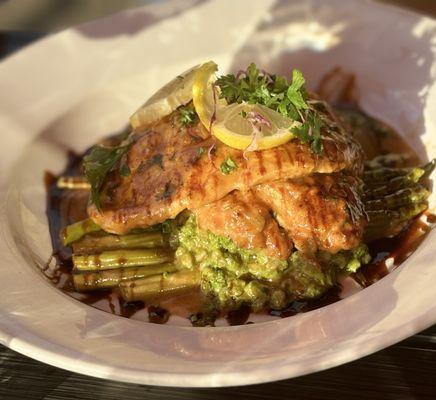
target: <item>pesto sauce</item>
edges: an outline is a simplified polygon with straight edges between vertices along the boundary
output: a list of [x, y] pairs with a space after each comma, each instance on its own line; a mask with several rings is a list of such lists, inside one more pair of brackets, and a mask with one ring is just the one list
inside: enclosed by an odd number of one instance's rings
[[334, 255], [324, 252], [319, 252], [311, 257], [295, 250], [286, 261], [267, 256], [262, 250], [249, 250], [238, 247], [232, 240], [198, 228], [195, 217], [191, 215], [186, 221], [173, 235], [177, 236], [176, 262], [182, 267], [190, 269], [199, 268], [202, 276], [202, 291], [216, 299], [219, 308], [234, 309], [239, 307], [243, 304], [249, 304], [254, 311], [258, 311], [264, 308], [282, 309], [294, 300], [315, 298], [321, 295], [336, 284], [338, 275], [354, 272], [363, 264], [369, 262], [370, 258], [366, 246], [362, 245], [352, 251], [343, 251]]

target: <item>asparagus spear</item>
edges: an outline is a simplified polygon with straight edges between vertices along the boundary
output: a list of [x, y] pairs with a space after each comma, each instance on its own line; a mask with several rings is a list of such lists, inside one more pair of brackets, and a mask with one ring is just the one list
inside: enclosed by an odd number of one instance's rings
[[377, 185], [381, 183], [384, 183], [389, 180], [395, 177], [400, 176], [407, 175], [411, 170], [407, 168], [393, 168], [381, 167], [381, 168], [365, 170], [362, 177], [365, 182], [370, 185]]
[[60, 189], [81, 190], [90, 190], [90, 185], [88, 181], [83, 177], [75, 176], [62, 176], [58, 178], [57, 183], [57, 187]]
[[78, 255], [80, 254], [95, 253], [109, 250], [143, 248], [152, 248], [161, 247], [165, 245], [164, 235], [159, 232], [147, 232], [145, 233], [132, 234], [117, 236], [119, 235], [107, 235], [103, 236], [87, 235], [72, 244], [74, 254]]
[[425, 173], [424, 169], [418, 168], [414, 168], [405, 175], [397, 176], [391, 179], [386, 182], [383, 182], [378, 185], [371, 184], [371, 182], [366, 182], [365, 193], [365, 198], [381, 198], [386, 195], [393, 193], [398, 190], [404, 188], [413, 186], [421, 180]]
[[73, 224], [68, 226], [61, 230], [61, 238], [64, 245], [67, 246], [83, 237], [85, 234], [96, 232], [102, 229], [91, 219], [87, 219]]
[[[429, 176], [435, 167], [436, 160], [433, 160], [421, 167], [409, 168], [391, 168], [381, 167], [364, 171], [363, 177], [365, 182], [366, 188], [364, 199], [366, 212], [369, 218], [369, 224], [365, 232], [365, 240], [371, 240], [378, 238], [390, 236], [398, 233], [410, 220], [418, 215], [429, 206], [426, 201], [430, 194], [426, 187], [416, 184], [424, 178]], [[382, 164], [381, 158], [378, 162]]]
[[369, 224], [365, 231], [365, 241], [369, 241], [380, 238], [392, 236], [400, 232], [403, 227], [412, 219], [428, 208], [428, 203], [424, 201], [401, 207], [395, 210], [379, 211], [368, 212], [370, 220]]
[[365, 206], [365, 210], [379, 210], [385, 208], [389, 209], [393, 209], [397, 207], [409, 204], [417, 203], [425, 200], [429, 197], [430, 193], [427, 189], [420, 185], [412, 187], [403, 189], [389, 195], [373, 200], [366, 201]]
[[436, 160], [434, 159], [421, 167], [403, 168], [387, 168], [383, 167], [374, 169], [365, 170], [363, 174], [363, 180], [368, 186], [373, 187], [386, 184], [390, 180], [394, 178], [407, 175], [411, 173], [416, 169], [415, 173], [420, 173], [416, 170], [421, 170], [421, 176], [429, 176], [434, 169], [436, 164]]
[[145, 266], [140, 267], [124, 268], [115, 269], [96, 272], [86, 272], [73, 274], [73, 279], [74, 285], [77, 291], [87, 291], [117, 287], [120, 282], [143, 278], [153, 275], [177, 271], [176, 264], [166, 263], [165, 264]]
[[121, 282], [120, 285], [121, 294], [125, 301], [133, 301], [146, 299], [151, 297], [155, 297], [168, 294], [181, 292], [201, 286], [200, 285], [200, 274], [198, 271], [186, 270], [183, 270], [169, 274], [156, 275], [128, 282]]
[[372, 210], [366, 211], [370, 224], [378, 224], [376, 223], [384, 224], [387, 222], [391, 221], [392, 219], [399, 218], [400, 215], [398, 211], [392, 210], [388, 210], [384, 209], [382, 210]]
[[424, 176], [427, 177], [434, 171], [434, 170], [436, 166], [436, 159], [433, 159], [421, 168], [425, 171]]
[[132, 267], [158, 264], [170, 261], [173, 259], [173, 255], [167, 249], [158, 249], [119, 250], [107, 251], [95, 254], [85, 255], [73, 255], [73, 263], [76, 270], [83, 271], [94, 271], [118, 268], [123, 267]]
[[386, 210], [368, 211], [367, 213], [369, 217], [369, 225], [383, 225], [395, 223], [395, 221], [404, 221], [413, 218], [418, 215], [428, 207], [427, 201], [423, 201], [400, 207], [394, 210]]

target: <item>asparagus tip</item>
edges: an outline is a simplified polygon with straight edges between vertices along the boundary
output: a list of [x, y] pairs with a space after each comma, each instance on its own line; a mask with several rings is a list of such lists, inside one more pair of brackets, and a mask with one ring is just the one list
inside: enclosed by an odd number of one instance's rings
[[434, 170], [436, 166], [436, 158], [432, 159], [432, 160], [422, 167], [422, 170], [424, 170], [424, 176], [427, 177], [431, 175]]

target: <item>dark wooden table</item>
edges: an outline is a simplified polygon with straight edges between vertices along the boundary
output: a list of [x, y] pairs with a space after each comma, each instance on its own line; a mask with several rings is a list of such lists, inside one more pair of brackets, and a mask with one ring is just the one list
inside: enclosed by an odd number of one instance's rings
[[[62, 400], [66, 399], [95, 400], [184, 399], [188, 400], [229, 399], [328, 399], [436, 399], [436, 325], [402, 342], [359, 360], [325, 371], [293, 379], [266, 384], [242, 387], [215, 389], [185, 389], [156, 387], [121, 383], [88, 377], [46, 365], [19, 354], [0, 345], [0, 400]], [[0, 31], [0, 58], [6, 54], [41, 36], [40, 33], [17, 32], [13, 33]], [[384, 0], [390, 3], [396, 3], [435, 15], [436, 11], [436, 0]]]

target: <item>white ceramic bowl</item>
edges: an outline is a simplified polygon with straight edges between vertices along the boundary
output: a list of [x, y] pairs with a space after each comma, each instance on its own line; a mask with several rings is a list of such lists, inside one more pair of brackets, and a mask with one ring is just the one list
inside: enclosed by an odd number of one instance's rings
[[130, 382], [176, 386], [220, 386], [249, 384], [287, 378], [331, 367], [360, 357], [396, 342], [436, 322], [436, 263], [434, 255], [436, 233], [432, 231], [421, 246], [402, 266], [374, 285], [335, 304], [290, 318], [237, 327], [197, 328], [168, 325], [160, 326], [114, 316], [73, 300], [50, 285], [37, 268], [46, 262], [51, 252], [45, 213], [45, 192], [42, 179], [44, 170], [60, 171], [65, 163], [65, 148], [81, 151], [101, 137], [122, 127], [133, 110], [162, 83], [194, 64], [213, 58], [224, 70], [233, 70], [254, 61], [271, 71], [286, 73], [293, 67], [301, 68], [312, 86], [332, 67], [339, 65], [356, 74], [361, 107], [397, 128], [423, 157], [436, 157], [435, 21], [396, 9], [365, 1], [349, 0], [264, 1], [190, 0], [164, 3], [129, 11], [66, 31], [43, 40], [0, 63], [0, 164], [1, 228], [0, 249], [0, 341], [14, 350], [59, 367], [90, 375]]

